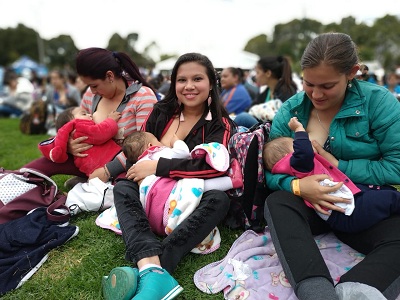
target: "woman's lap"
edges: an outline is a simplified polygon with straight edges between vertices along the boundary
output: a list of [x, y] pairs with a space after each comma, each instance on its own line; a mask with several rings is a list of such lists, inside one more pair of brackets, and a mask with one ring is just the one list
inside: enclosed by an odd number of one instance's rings
[[162, 267], [172, 273], [181, 259], [192, 249], [203, 240], [226, 215], [229, 208], [229, 199], [225, 192], [214, 190], [205, 192], [199, 205], [190, 216], [186, 219], [168, 236], [161, 241], [151, 230], [146, 214], [140, 202], [137, 183], [127, 180], [119, 180], [114, 187], [114, 200], [122, 232], [126, 247], [126, 259], [135, 263], [142, 258], [159, 255]]
[[[284, 191], [279, 191], [271, 194], [266, 200], [265, 211], [266, 218], [271, 230], [271, 235], [278, 247], [277, 251], [288, 279], [293, 280], [292, 285], [298, 283], [306, 276], [329, 276], [320, 263], [325, 265], [317, 247], [314, 247], [315, 243], [313, 236], [325, 232], [329, 229], [326, 223], [311, 209], [307, 207], [302, 199]], [[341, 282], [361, 282], [377, 288], [389, 299], [394, 299], [400, 294], [400, 261], [398, 257], [400, 250], [400, 216], [393, 216], [360, 233], [350, 234], [335, 232], [339, 239], [357, 251], [368, 255], [359, 263], [341, 277]]]
[[56, 163], [44, 157], [39, 158], [30, 162], [23, 166], [25, 168], [29, 168], [37, 170], [50, 177], [51, 176], [61, 174], [72, 175], [82, 177], [86, 177], [85, 173], [80, 172], [78, 168], [74, 164], [73, 156], [69, 155], [67, 161], [63, 163]]

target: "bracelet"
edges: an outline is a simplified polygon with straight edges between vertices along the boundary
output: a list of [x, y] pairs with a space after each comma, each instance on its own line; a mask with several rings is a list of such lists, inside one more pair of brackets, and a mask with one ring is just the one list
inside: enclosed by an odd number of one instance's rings
[[294, 179], [294, 181], [293, 179], [291, 183], [292, 187], [292, 190], [295, 195], [300, 196], [301, 194], [300, 192], [299, 179]]
[[104, 169], [104, 173], [108, 180], [110, 180], [110, 176], [111, 178], [109, 171], [107, 169], [105, 164], [103, 168]]

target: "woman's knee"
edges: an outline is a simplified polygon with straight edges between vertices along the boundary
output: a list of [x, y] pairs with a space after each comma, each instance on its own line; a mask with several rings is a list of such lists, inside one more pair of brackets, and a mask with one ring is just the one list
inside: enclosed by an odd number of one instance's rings
[[286, 191], [279, 190], [279, 191], [272, 192], [266, 199], [265, 202], [265, 208], [270, 207], [279, 206], [286, 203], [290, 203], [293, 202], [293, 198], [297, 198], [294, 195]]
[[230, 204], [230, 200], [228, 196], [225, 192], [217, 190], [212, 190], [204, 193], [202, 201], [207, 199], [208, 203], [207, 201], [208, 206], [210, 206], [214, 209], [219, 210], [226, 210], [228, 209]]

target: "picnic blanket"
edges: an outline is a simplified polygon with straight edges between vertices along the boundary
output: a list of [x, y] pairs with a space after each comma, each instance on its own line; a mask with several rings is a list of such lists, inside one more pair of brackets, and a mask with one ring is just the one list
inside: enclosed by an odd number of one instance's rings
[[[203, 292], [209, 294], [216, 294], [223, 291], [224, 299], [239, 299], [264, 300], [268, 299], [277, 300], [286, 300], [297, 299], [292, 288], [286, 278], [271, 239], [269, 230], [267, 226], [262, 234], [258, 234], [250, 229], [246, 231], [234, 242], [225, 258], [219, 261], [210, 264], [198, 270], [194, 276], [194, 282], [197, 288]], [[362, 260], [364, 256], [340, 241], [332, 233], [316, 236], [315, 240], [319, 247], [332, 276], [336, 285], [339, 280], [340, 276]]]

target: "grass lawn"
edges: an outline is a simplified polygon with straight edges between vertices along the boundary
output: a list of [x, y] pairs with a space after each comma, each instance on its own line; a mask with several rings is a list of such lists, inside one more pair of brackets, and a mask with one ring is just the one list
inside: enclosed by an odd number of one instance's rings
[[[71, 218], [71, 224], [78, 226], [80, 230], [77, 236], [62, 246], [50, 252], [48, 259], [38, 271], [21, 287], [4, 295], [2, 299], [7, 300], [16, 299], [20, 300], [31, 299], [49, 300], [60, 299], [87, 299], [102, 299], [101, 292], [101, 279], [103, 275], [107, 275], [112, 268], [130, 264], [124, 258], [124, 244], [121, 236], [117, 235], [111, 231], [100, 228], [94, 223], [98, 213], [83, 213]], [[0, 166], [9, 169], [18, 169], [27, 163], [41, 155], [37, 147], [37, 143], [48, 138], [48, 135], [23, 135], [19, 130], [19, 119], [0, 119]], [[197, 300], [208, 299], [223, 299], [222, 293], [214, 295], [208, 295], [198, 290], [193, 281], [193, 276], [196, 271], [206, 265], [224, 258], [233, 242], [242, 232], [233, 230], [219, 226], [222, 237], [221, 248], [213, 253], [206, 255], [189, 254], [180, 264], [173, 275], [185, 290], [177, 299]], [[69, 176], [59, 175], [53, 177], [60, 189], [65, 191], [63, 184]]]

